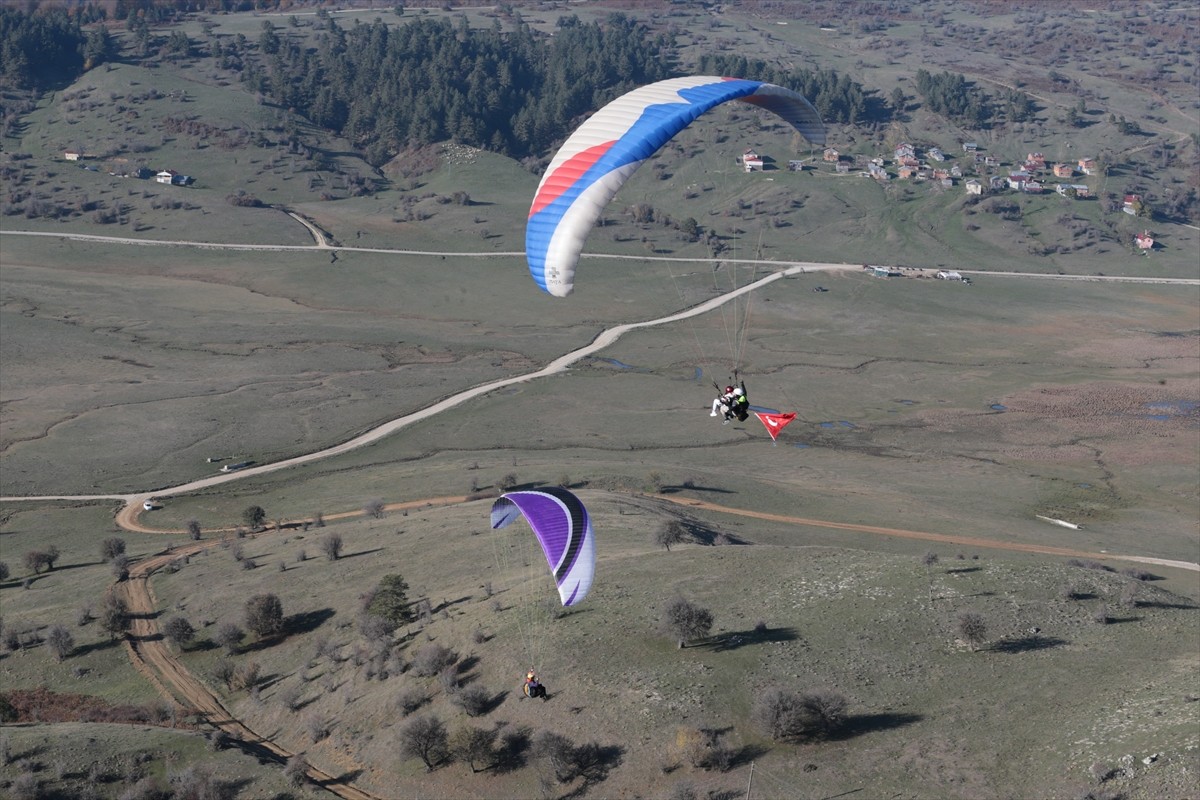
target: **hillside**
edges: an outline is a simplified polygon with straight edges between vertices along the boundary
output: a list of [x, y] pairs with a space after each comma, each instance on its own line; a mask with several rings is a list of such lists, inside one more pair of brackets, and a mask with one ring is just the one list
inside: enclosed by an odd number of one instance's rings
[[[280, 13], [191, 13], [152, 27], [159, 46], [135, 56], [136, 26], [109, 25], [124, 54], [39, 97], [5, 94], [0, 253], [0, 795], [17, 797], [438, 798], [1013, 798], [1145, 800], [1196, 795], [1200, 747], [1198, 485], [1200, 464], [1200, 230], [1197, 218], [1196, 11], [1175, 1], [1107, 4], [686, 2], [603, 2], [487, 5], [343, 3], [336, 11], [297, 3]], [[832, 70], [864, 86], [879, 121], [830, 125], [831, 160], [755, 109], [717, 107], [675, 138], [625, 184], [586, 243], [574, 294], [561, 300], [536, 291], [522, 255], [530, 199], [553, 148], [521, 160], [452, 140], [415, 145], [386, 160], [244, 84], [231, 53], [255, 54], [265, 30], [315, 50], [323, 28], [445, 20], [477, 30], [561, 32], [565, 15], [600, 23], [620, 10], [669, 40], [678, 72], [744, 55], [746, 70]], [[562, 609], [528, 527], [488, 530], [489, 507], [502, 488], [567, 485], [588, 505], [598, 539], [596, 584], [582, 605]], [[1014, 191], [968, 196], [964, 181], [1005, 175], [1034, 152], [1045, 156], [1044, 182], [1081, 181], [1091, 199]], [[708, 414], [714, 386], [737, 375], [755, 407], [798, 415], [774, 444], [756, 418], [723, 426]], [[778, 690], [825, 702], [831, 726], [772, 736], [762, 706]], [[387, 424], [405, 423], [367, 446], [192, 491], [178, 488], [236, 464], [262, 466], [327, 450]], [[916, 86], [960, 74], [991, 115], [977, 125]], [[364, 612], [388, 575], [407, 581], [408, 618], [392, 630]], [[712, 629], [681, 647], [661, 622], [680, 597], [712, 613]], [[280, 600], [279, 629], [253, 633], [246, 601], [266, 593]], [[806, 265], [700, 315], [656, 323], [796, 264]], [[629, 323], [643, 325], [553, 374], [523, 379]], [[404, 746], [419, 722], [457, 745], [419, 755]], [[521, 697], [521, 677], [532, 664], [551, 691], [546, 703]], [[189, 175], [188, 186], [136, 176], [140, 167]], [[925, 172], [900, 178], [905, 143]], [[937, 269], [961, 269], [972, 281], [934, 280]], [[765, 155], [763, 171], [745, 171], [746, 150]], [[1149, 229], [1157, 245], [1142, 253], [1132, 236]], [[187, 34], [188, 56], [169, 49], [174, 33]], [[892, 265], [892, 277], [876, 277], [861, 264]], [[1090, 176], [1075, 169], [1088, 157], [1105, 168]], [[877, 157], [889, 180], [865, 176]], [[946, 187], [933, 168], [960, 172]]]

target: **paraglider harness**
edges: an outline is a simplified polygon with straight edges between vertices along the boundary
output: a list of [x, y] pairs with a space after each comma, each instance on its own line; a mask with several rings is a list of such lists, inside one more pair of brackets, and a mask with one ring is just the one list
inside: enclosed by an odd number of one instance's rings
[[[749, 407], [749, 402], [744, 380], [740, 380], [739, 385], [741, 390], [740, 394], [736, 393], [731, 397], [727, 397], [722, 391], [720, 385], [714, 381], [713, 386], [718, 391], [721, 406], [724, 416], [724, 421], [727, 422], [735, 417], [740, 421], [744, 422], [748, 419]], [[734, 381], [738, 378], [735, 370]]]
[[523, 692], [526, 697], [533, 698], [541, 697], [544, 701], [549, 699], [545, 687], [540, 683], [532, 669], [527, 674], [523, 687]]

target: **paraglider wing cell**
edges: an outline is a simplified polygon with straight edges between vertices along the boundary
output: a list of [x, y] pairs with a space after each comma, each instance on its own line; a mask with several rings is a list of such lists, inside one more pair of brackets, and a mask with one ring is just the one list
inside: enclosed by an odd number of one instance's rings
[[493, 503], [491, 525], [494, 530], [503, 528], [523, 516], [538, 539], [556, 583], [563, 606], [570, 606], [582, 600], [589, 590], [594, 573], [595, 557], [594, 538], [589, 516], [581, 501], [573, 493], [558, 487], [548, 487], [540, 489], [507, 493]]
[[585, 239], [609, 201], [639, 166], [675, 135], [709, 109], [734, 99], [753, 104], [779, 115], [816, 146], [824, 145], [825, 130], [818, 114], [806, 99], [790, 89], [758, 81], [708, 76], [673, 78], [635, 89], [598, 110], [571, 135], [551, 161], [535, 194], [526, 227], [526, 255], [532, 277], [545, 292], [564, 298], [573, 289], [574, 273]]

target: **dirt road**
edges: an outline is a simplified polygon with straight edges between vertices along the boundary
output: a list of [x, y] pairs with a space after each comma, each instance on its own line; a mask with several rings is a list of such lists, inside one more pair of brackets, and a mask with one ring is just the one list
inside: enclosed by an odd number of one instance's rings
[[[157, 602], [149, 579], [157, 571], [174, 561], [218, 544], [220, 540], [210, 540], [184, 547], [140, 561], [132, 566], [128, 580], [114, 584], [110, 591], [125, 602], [130, 612], [131, 627], [125, 639], [127, 651], [134, 666], [158, 688], [159, 692], [189, 710], [193, 710], [203, 716], [208, 723], [221, 730], [251, 750], [264, 751], [284, 762], [295, 755], [270, 740], [259, 735], [231, 715], [215, 694], [184, 667], [171, 651], [160, 630], [157, 619]], [[306, 773], [312, 782], [347, 800], [382, 800], [346, 781], [310, 765]], [[147, 530], [138, 525], [134, 530]]]
[[963, 536], [812, 519], [738, 509], [698, 500], [663, 496], [661, 500], [692, 508], [700, 508], [716, 512], [791, 524], [833, 529], [982, 548], [1068, 557], [1093, 560], [1114, 560], [1141, 563], [1200, 572], [1200, 564], [1190, 562], [1131, 555], [1091, 552], [1051, 546], [1045, 546]]

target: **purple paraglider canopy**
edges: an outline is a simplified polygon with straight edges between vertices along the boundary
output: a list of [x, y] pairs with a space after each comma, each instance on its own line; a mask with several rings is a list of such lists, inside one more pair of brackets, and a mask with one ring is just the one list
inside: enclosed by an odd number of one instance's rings
[[594, 537], [589, 516], [581, 501], [572, 493], [560, 487], [548, 487], [539, 489], [506, 493], [496, 500], [491, 510], [491, 527], [495, 530], [506, 527], [523, 515], [539, 541], [557, 586], [563, 606], [570, 606], [582, 600], [589, 590], [594, 573], [595, 557]]

